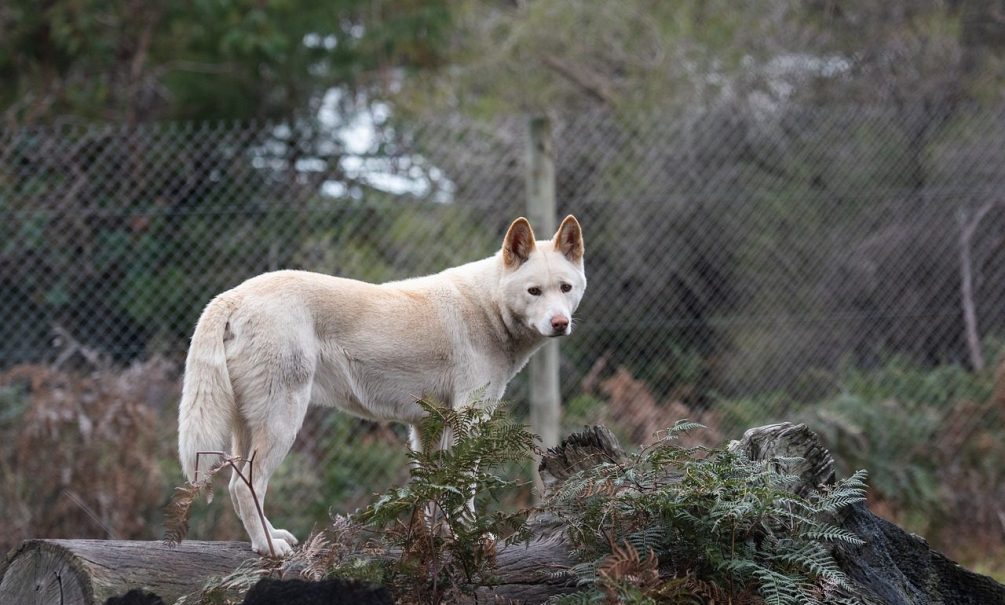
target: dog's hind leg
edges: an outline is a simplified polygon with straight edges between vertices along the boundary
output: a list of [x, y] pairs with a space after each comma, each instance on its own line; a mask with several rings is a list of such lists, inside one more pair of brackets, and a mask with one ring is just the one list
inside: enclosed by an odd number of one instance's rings
[[[231, 454], [247, 461], [253, 454], [250, 448], [250, 435], [243, 422], [237, 422], [235, 426]], [[242, 486], [246, 487], [237, 472], [233, 472], [229, 484], [229, 492], [234, 509], [239, 519], [245, 519], [241, 498], [237, 497]], [[275, 529], [266, 517], [266, 525], [272, 538], [284, 540], [289, 544], [294, 545], [298, 543], [297, 539], [288, 531]], [[255, 519], [260, 526], [261, 521], [258, 517], [257, 509], [252, 501], [252, 509], [247, 511], [251, 519]], [[249, 470], [247, 462], [238, 463], [238, 468], [247, 479]], [[258, 468], [257, 463], [252, 471], [252, 480], [254, 477], [254, 473]]]
[[270, 555], [269, 541], [266, 537], [267, 531], [276, 555], [281, 557], [290, 553], [297, 540], [289, 531], [275, 528], [265, 517], [263, 528], [264, 506], [269, 480], [289, 451], [302, 424], [310, 400], [310, 381], [295, 386], [286, 384], [274, 385], [268, 399], [246, 409], [248, 443], [246, 457], [253, 460], [249, 471], [247, 463], [242, 471], [246, 477], [250, 474], [255, 496], [244, 482], [236, 478], [231, 479], [231, 491], [235, 506], [251, 539], [253, 550], [264, 555]]
[[[246, 461], [250, 455], [249, 448], [250, 438], [246, 427], [243, 422], [238, 419], [234, 423], [234, 427], [232, 439], [231, 455]], [[228, 489], [232, 504], [239, 519], [243, 521], [244, 517], [241, 508], [241, 501], [238, 495], [239, 484], [242, 482], [237, 471], [233, 471], [231, 475]], [[236, 462], [237, 467], [246, 478], [248, 470], [246, 462]]]

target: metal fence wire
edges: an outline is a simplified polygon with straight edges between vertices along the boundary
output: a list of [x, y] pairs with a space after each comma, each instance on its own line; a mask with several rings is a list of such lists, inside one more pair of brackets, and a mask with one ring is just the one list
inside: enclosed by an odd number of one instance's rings
[[[681, 417], [708, 424], [707, 441], [731, 438], [751, 424], [783, 419], [810, 422], [850, 464], [870, 464], [887, 500], [911, 497], [946, 507], [945, 460], [981, 438], [1003, 441], [1002, 405], [995, 393], [993, 372], [1005, 332], [1005, 110], [985, 107], [920, 108], [787, 106], [746, 110], [724, 107], [671, 116], [580, 115], [553, 120], [559, 214], [577, 214], [585, 232], [589, 285], [572, 336], [560, 343], [565, 428], [603, 421], [637, 444]], [[509, 221], [525, 212], [527, 124], [522, 117], [483, 123], [452, 116], [416, 123], [377, 112], [362, 114], [349, 124], [205, 124], [7, 129], [0, 134], [0, 368], [9, 374], [20, 366], [107, 373], [155, 360], [180, 368], [197, 315], [212, 296], [260, 272], [293, 267], [379, 282], [428, 273], [494, 253]], [[330, 470], [318, 481], [352, 486], [340, 507], [401, 477], [398, 462], [345, 452], [349, 440], [382, 443], [388, 428], [327, 418], [309, 425], [288, 471], [288, 482], [305, 481], [307, 459], [322, 459]], [[1000, 458], [976, 489], [982, 497], [1005, 502]], [[507, 394], [517, 412], [525, 411], [526, 385], [518, 379]], [[999, 445], [986, 444], [983, 460], [1002, 454]], [[989, 508], [986, 526], [1003, 531]], [[908, 468], [930, 472], [919, 480]]]

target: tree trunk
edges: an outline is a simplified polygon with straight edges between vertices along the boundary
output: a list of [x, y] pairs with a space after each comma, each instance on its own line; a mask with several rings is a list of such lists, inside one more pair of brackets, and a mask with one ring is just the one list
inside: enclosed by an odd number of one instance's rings
[[976, 298], [972, 254], [974, 236], [982, 221], [995, 205], [989, 202], [985, 204], [971, 216], [964, 210], [960, 210], [958, 217], [960, 228], [959, 245], [961, 283], [960, 288], [961, 302], [965, 327], [965, 336], [972, 367], [978, 371], [983, 370], [985, 364], [982, 346], [977, 323]]
[[257, 556], [245, 542], [186, 541], [172, 548], [159, 541], [90, 540], [28, 540], [14, 550], [0, 566], [0, 603], [16, 603], [20, 605], [97, 605], [137, 587], [159, 595], [167, 603], [171, 603], [182, 595], [199, 590], [210, 577], [224, 575], [234, 571], [243, 561]]
[[519, 544], [503, 547], [498, 553], [494, 575], [497, 580], [494, 584], [477, 588], [475, 603], [543, 603], [553, 596], [570, 593], [575, 590], [575, 579], [565, 572], [575, 563], [570, 553], [570, 549], [562, 538], [561, 532], [547, 532], [546, 536], [526, 544]]

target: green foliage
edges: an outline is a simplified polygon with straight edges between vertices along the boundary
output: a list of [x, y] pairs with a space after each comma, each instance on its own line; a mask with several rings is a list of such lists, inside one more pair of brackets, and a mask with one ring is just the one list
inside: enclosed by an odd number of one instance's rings
[[959, 400], [984, 401], [990, 398], [993, 388], [993, 383], [989, 374], [971, 371], [959, 364], [946, 364], [933, 367], [922, 367], [902, 357], [892, 356], [887, 363], [869, 371], [848, 366], [840, 375], [838, 383], [842, 391], [874, 403], [886, 399], [896, 399], [915, 409], [925, 408], [946, 409]]
[[[844, 369], [837, 381], [843, 393], [803, 409], [799, 418], [817, 432], [843, 468], [870, 468], [872, 494], [902, 514], [901, 522], [914, 530], [930, 534], [945, 520], [954, 499], [944, 487], [950, 479], [946, 471], [971, 456], [970, 449], [980, 441], [966, 438], [966, 432], [975, 430], [968, 419], [978, 414], [981, 402], [992, 401], [993, 381], [990, 372], [971, 372], [956, 363], [925, 369], [902, 358], [894, 358], [890, 363], [869, 371], [852, 368]], [[998, 472], [989, 473], [977, 463], [969, 467], [982, 475], [986, 486], [996, 484]], [[1001, 432], [1001, 427], [985, 423], [980, 429]], [[985, 459], [986, 453], [975, 458]]]
[[775, 471], [772, 461], [752, 461], [728, 449], [682, 448], [674, 442], [682, 432], [698, 427], [692, 423], [678, 422], [657, 441], [622, 464], [605, 463], [568, 479], [547, 505], [567, 523], [568, 535], [583, 563], [574, 570], [582, 583], [589, 587], [589, 592], [560, 602], [602, 602], [614, 593], [626, 603], [656, 603], [670, 579], [688, 578], [695, 590], [709, 582], [739, 595], [745, 590], [755, 591], [765, 602], [774, 604], [856, 602], [850, 585], [831, 555], [829, 544], [862, 544], [859, 538], [829, 522], [842, 508], [865, 498], [865, 471], [860, 471], [831, 487], [799, 498], [790, 491], [795, 478]]
[[446, 2], [435, 0], [419, 3], [408, 0], [391, 0], [375, 8], [349, 0], [334, 0], [322, 3], [299, 0], [205, 0], [151, 5], [140, 0], [55, 0], [42, 8], [28, 0], [12, 0], [0, 12], [0, 75], [8, 85], [0, 93], [0, 110], [27, 121], [42, 121], [64, 116], [132, 121], [157, 117], [210, 118], [284, 117], [312, 112], [319, 96], [332, 87], [375, 93], [385, 82], [376, 76], [388, 68], [427, 69], [441, 64], [441, 47], [453, 18]]
[[[318, 469], [313, 460], [308, 460], [303, 472], [310, 477], [316, 477], [319, 484], [311, 518], [326, 518], [328, 509], [335, 503], [341, 503], [341, 510], [352, 510], [369, 502], [374, 493], [392, 485], [398, 485], [407, 480], [407, 450], [403, 439], [390, 445], [388, 438], [367, 438], [366, 429], [360, 425], [360, 421], [342, 413], [328, 414], [322, 419], [318, 447], [332, 450], [333, 455], [318, 477]], [[361, 483], [360, 476], [365, 473], [367, 480]]]
[[579, 393], [563, 403], [562, 417], [563, 433], [576, 431], [585, 425], [599, 424], [602, 419], [602, 415], [607, 403], [593, 395]]
[[26, 393], [24, 388], [20, 385], [10, 385], [4, 384], [0, 386], [0, 430], [10, 430], [15, 428], [16, 423], [20, 421], [23, 415], [30, 405], [30, 400]]
[[941, 424], [941, 415], [938, 410], [897, 399], [871, 399], [857, 395], [844, 395], [822, 404], [805, 415], [807, 424], [817, 431], [836, 457], [845, 467], [867, 465], [871, 472], [874, 494], [901, 506], [934, 516], [944, 508], [940, 493], [940, 477], [939, 460], [930, 447]]
[[[864, 370], [847, 363], [835, 372], [817, 372], [819, 398], [804, 400], [782, 391], [777, 391], [716, 400], [706, 418], [721, 435], [736, 435], [745, 428], [783, 420], [804, 423], [818, 434], [843, 473], [859, 468], [870, 469], [870, 503], [874, 511], [913, 532], [926, 536], [937, 548], [968, 565], [981, 565], [1001, 549], [998, 537], [984, 528], [995, 525], [1005, 476], [999, 463], [1005, 450], [1005, 426], [996, 411], [1000, 395], [994, 394], [995, 378], [992, 370], [972, 371], [959, 364], [924, 365], [896, 355], [888, 363]], [[990, 338], [984, 346], [994, 368], [1001, 362], [1001, 344]]]
[[[411, 478], [407, 485], [387, 491], [365, 509], [353, 515], [355, 520], [373, 530], [382, 531], [388, 546], [401, 549], [401, 556], [388, 581], [395, 586], [407, 585], [409, 592], [421, 602], [435, 603], [458, 591], [463, 592], [489, 580], [495, 545], [494, 536], [521, 535], [527, 511], [476, 514], [500, 490], [514, 487], [516, 483], [497, 474], [498, 467], [526, 459], [532, 451], [534, 436], [509, 419], [501, 407], [488, 411], [471, 406], [456, 411], [422, 400], [426, 415], [417, 428], [419, 440], [425, 445], [422, 452], [411, 451]], [[429, 444], [451, 444], [449, 448], [429, 447]]]
[[[144, 181], [130, 184], [140, 189], [127, 208], [95, 182], [96, 191], [83, 196], [110, 215], [81, 229], [78, 214], [42, 211], [36, 198], [14, 195], [11, 203], [16, 211], [3, 226], [24, 244], [7, 252], [20, 259], [3, 278], [3, 284], [18, 284], [7, 301], [0, 301], [0, 311], [12, 312], [9, 330], [21, 330], [0, 344], [0, 356], [8, 360], [35, 359], [50, 353], [48, 332], [54, 317], [74, 338], [123, 362], [157, 353], [183, 359], [192, 327], [205, 304], [215, 295], [258, 273], [281, 268], [312, 270], [377, 282], [431, 273], [490, 254], [497, 244], [494, 232], [475, 237], [471, 226], [479, 223], [473, 210], [412, 199], [408, 205], [388, 204], [384, 194], [360, 185], [368, 199], [366, 205], [297, 190], [297, 204], [270, 190], [268, 180], [278, 175], [232, 163], [215, 174], [177, 176], [172, 166], [194, 164], [217, 168], [227, 145], [205, 147], [193, 141], [194, 152], [186, 147], [191, 132], [183, 128], [154, 128], [135, 131], [157, 152], [142, 156]], [[123, 153], [123, 139], [89, 131], [75, 131], [68, 137], [76, 146], [108, 145], [108, 154]], [[53, 188], [63, 172], [54, 168], [39, 174], [40, 187]], [[30, 161], [37, 148], [28, 139], [14, 161]], [[171, 184], [178, 178], [195, 178], [195, 191], [180, 191]], [[251, 129], [249, 137], [267, 136], [265, 130]], [[262, 196], [246, 195], [249, 189], [266, 193]], [[238, 130], [229, 130], [221, 136], [234, 136]]]
[[728, 432], [741, 431], [753, 426], [757, 426], [783, 418], [787, 412], [795, 406], [790, 397], [778, 392], [770, 392], [747, 397], [717, 400], [713, 405], [715, 410], [722, 418], [720, 429]]
[[[472, 236], [471, 226], [478, 223], [475, 213], [469, 209], [422, 204], [395, 204], [384, 206], [379, 203], [365, 208], [333, 210], [322, 203], [310, 215], [310, 220], [298, 226], [304, 235], [297, 244], [297, 249], [291, 260], [297, 267], [373, 282], [382, 282], [438, 272], [448, 267], [487, 256], [493, 252], [496, 241]], [[437, 242], [436, 246], [422, 248], [421, 254], [415, 253], [415, 242]]]

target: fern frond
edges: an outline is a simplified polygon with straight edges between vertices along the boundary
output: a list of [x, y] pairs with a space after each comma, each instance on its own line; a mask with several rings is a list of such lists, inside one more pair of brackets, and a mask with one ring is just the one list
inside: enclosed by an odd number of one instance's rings
[[749, 560], [728, 561], [726, 568], [740, 577], [753, 579], [756, 583], [758, 592], [767, 605], [796, 605], [805, 602], [803, 598], [806, 593], [806, 586], [799, 580]]
[[677, 439], [681, 435], [695, 430], [706, 429], [705, 425], [695, 422], [689, 421], [685, 419], [680, 419], [673, 426], [666, 429], [662, 432], [662, 440], [668, 440]]
[[632, 532], [624, 537], [624, 541], [633, 547], [636, 551], [645, 552], [651, 550], [661, 551], [666, 546], [667, 538], [664, 528], [660, 524], [646, 527], [639, 531]]
[[867, 486], [865, 482], [868, 473], [864, 469], [857, 471], [849, 477], [838, 482], [828, 491], [823, 494], [817, 505], [817, 512], [833, 514], [848, 506], [865, 500], [867, 496]]
[[208, 476], [197, 483], [190, 482], [180, 487], [176, 487], [171, 499], [165, 507], [164, 514], [164, 535], [163, 542], [169, 546], [175, 546], [184, 540], [189, 528], [189, 519], [194, 501], [202, 494], [209, 494], [212, 490], [212, 476]]
[[590, 591], [583, 591], [564, 595], [556, 596], [546, 601], [545, 605], [595, 605], [599, 603], [603, 603], [606, 599], [598, 593]]
[[769, 560], [779, 563], [805, 569], [814, 577], [824, 578], [838, 585], [844, 585], [847, 581], [847, 577], [839, 568], [828, 550], [817, 542], [800, 543], [788, 540], [781, 543], [787, 545], [787, 548], [769, 556]]
[[577, 586], [583, 586], [595, 584], [598, 579], [597, 570], [601, 560], [593, 560], [579, 563], [569, 568], [566, 573], [574, 576], [577, 582]]
[[823, 525], [808, 530], [801, 534], [801, 537], [810, 540], [825, 542], [840, 542], [851, 545], [858, 546], [865, 544], [866, 542], [853, 533], [843, 528], [831, 525]]

